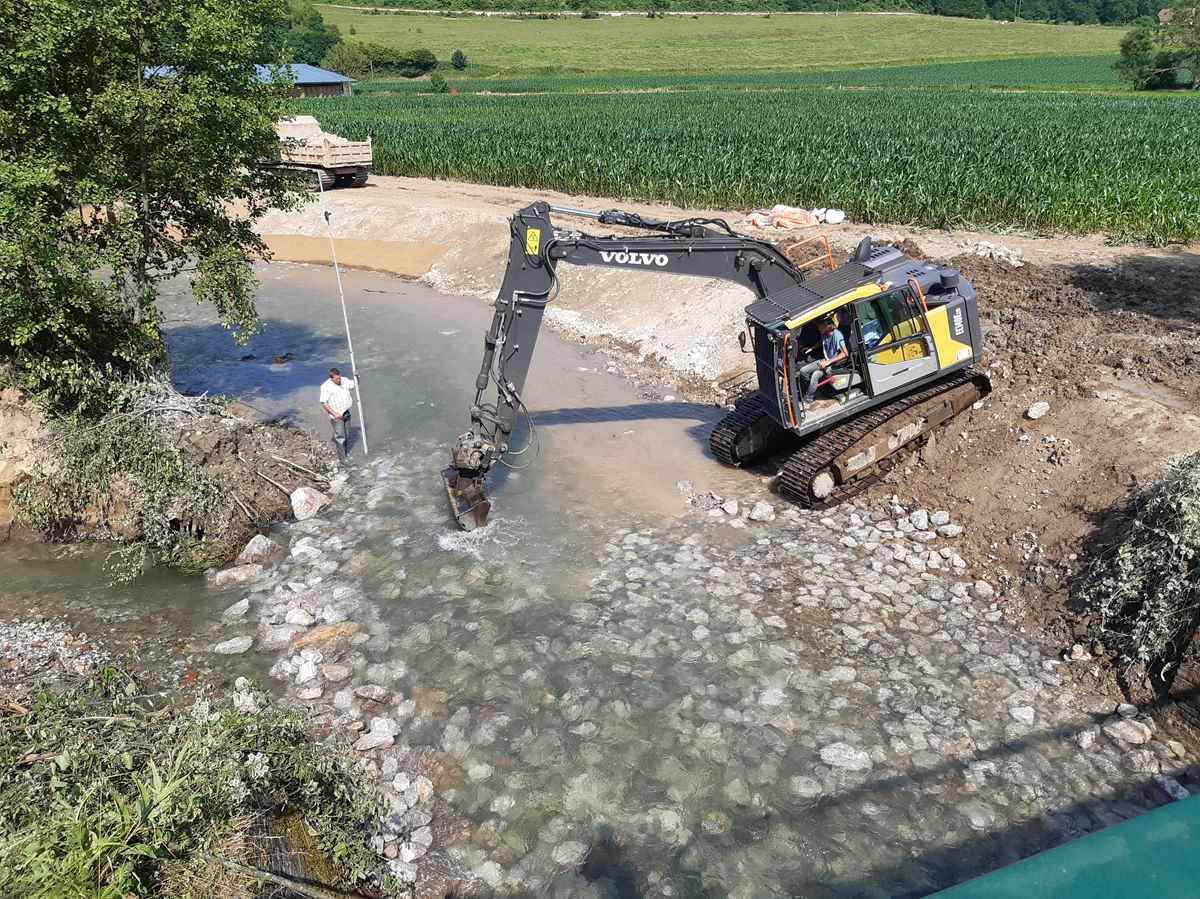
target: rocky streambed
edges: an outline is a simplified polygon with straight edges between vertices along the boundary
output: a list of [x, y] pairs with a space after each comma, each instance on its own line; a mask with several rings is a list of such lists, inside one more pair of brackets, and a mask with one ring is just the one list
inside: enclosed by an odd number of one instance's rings
[[[1011, 613], [1001, 578], [968, 549], [987, 540], [944, 511], [856, 501], [819, 513], [782, 505], [752, 473], [723, 470], [702, 453], [715, 409], [639, 392], [588, 354], [543, 334], [527, 398], [537, 417], [536, 464], [497, 479], [498, 512], [488, 528], [466, 535], [448, 529], [439, 477], [447, 441], [462, 428], [487, 310], [477, 303], [366, 274], [345, 277], [352, 319], [372, 324], [355, 338], [374, 454], [331, 480], [333, 503], [251, 542], [239, 564], [199, 581], [152, 570], [131, 588], [103, 588], [100, 560], [52, 563], [43, 547], [0, 554], [0, 581], [20, 592], [19, 611], [50, 608], [141, 636], [143, 656], [163, 658], [180, 682], [226, 680], [237, 697], [252, 697], [254, 680], [310, 716], [318, 737], [351, 745], [385, 797], [373, 846], [420, 896], [479, 893], [600, 897], [918, 896], [1200, 789], [1196, 750], [1137, 709], [1072, 687], [1071, 663], [1047, 656]], [[241, 348], [182, 296], [168, 331], [176, 383], [191, 392], [234, 392], [268, 415], [320, 428], [314, 391], [330, 365], [343, 365], [340, 320], [330, 316], [327, 273], [285, 266], [264, 272], [263, 333]]]
[[1137, 709], [1073, 690], [1065, 662], [1049, 657], [1007, 617], [1003, 598], [958, 555], [959, 528], [944, 513], [852, 503], [821, 513], [700, 493], [680, 519], [593, 521], [569, 535], [503, 516], [485, 531], [463, 536], [444, 530], [436, 504], [423, 502], [438, 451], [374, 461], [345, 481], [333, 511], [279, 531], [258, 564], [219, 575], [231, 605], [212, 635], [214, 651], [259, 654], [273, 687], [310, 712], [331, 738], [350, 740], [388, 798], [374, 845], [421, 895], [442, 895], [450, 885], [509, 894], [601, 896], [921, 895], [1158, 805], [1200, 786], [1193, 747], [1172, 739]]

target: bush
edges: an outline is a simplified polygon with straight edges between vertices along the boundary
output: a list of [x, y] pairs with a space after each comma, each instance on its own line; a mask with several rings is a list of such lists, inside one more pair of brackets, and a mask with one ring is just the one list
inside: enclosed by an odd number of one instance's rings
[[581, 14], [581, 18], [585, 20], [591, 20], [598, 19], [599, 15], [589, 4], [585, 4], [582, 8]]
[[24, 706], [12, 706], [0, 734], [0, 878], [6, 896], [51, 897], [246, 897], [260, 895], [259, 885], [239, 865], [254, 867], [266, 841], [260, 827], [276, 830], [283, 821], [309, 838], [302, 855], [313, 872], [337, 888], [367, 882], [396, 887], [367, 842], [375, 825], [376, 799], [368, 779], [348, 749], [314, 743], [302, 718], [277, 711], [247, 712], [201, 697], [191, 706], [150, 707], [133, 678], [109, 668], [73, 688], [43, 691]]
[[462, 70], [466, 68], [468, 64], [468, 61], [466, 56], [461, 49], [455, 49], [451, 57], [451, 63], [454, 69], [458, 70]]
[[322, 66], [327, 69], [352, 78], [361, 79], [368, 77], [371, 73], [371, 60], [364, 44], [356, 41], [348, 41], [336, 45], [327, 52], [322, 61]]
[[449, 91], [449, 87], [444, 77], [438, 73], [434, 73], [430, 79], [430, 87], [433, 92], [438, 93], [445, 93]]
[[1105, 644], [1117, 650], [1129, 666], [1145, 665], [1153, 682], [1166, 685], [1187, 650], [1200, 619], [1200, 452], [1170, 463], [1163, 478], [1122, 510], [1120, 536], [1110, 543], [1084, 574], [1083, 598], [1102, 616]]
[[418, 77], [436, 69], [438, 65], [435, 55], [428, 49], [403, 50], [378, 44], [356, 41], [348, 41], [333, 47], [325, 57], [323, 63], [327, 68], [357, 78], [368, 77], [395, 76], [411, 78]]

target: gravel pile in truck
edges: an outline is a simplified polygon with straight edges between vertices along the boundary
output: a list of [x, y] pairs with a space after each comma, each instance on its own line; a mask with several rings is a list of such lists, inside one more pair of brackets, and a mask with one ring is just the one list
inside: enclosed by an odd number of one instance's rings
[[320, 180], [321, 190], [335, 187], [360, 187], [366, 184], [372, 162], [372, 141], [351, 141], [337, 135], [324, 132], [313, 116], [295, 116], [283, 119], [276, 123], [276, 130], [280, 140], [279, 165], [287, 169], [313, 171]]

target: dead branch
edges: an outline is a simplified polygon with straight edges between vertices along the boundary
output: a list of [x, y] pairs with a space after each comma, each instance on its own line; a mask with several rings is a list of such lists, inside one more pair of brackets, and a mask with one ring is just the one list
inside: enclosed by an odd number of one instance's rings
[[261, 881], [285, 888], [296, 893], [316, 899], [361, 899], [362, 893], [351, 893], [322, 887], [263, 870], [205, 853], [201, 856], [232, 871], [249, 876]]
[[230, 490], [230, 495], [241, 509], [249, 522], [253, 525], [257, 525], [257, 520], [247, 505], [236, 492]]
[[279, 483], [255, 468], [255, 473], [290, 497], [291, 493], [289, 490]]
[[314, 479], [328, 483], [329, 479], [325, 476], [313, 471], [287, 459], [274, 454], [269, 454], [272, 458], [297, 470], [308, 475]]

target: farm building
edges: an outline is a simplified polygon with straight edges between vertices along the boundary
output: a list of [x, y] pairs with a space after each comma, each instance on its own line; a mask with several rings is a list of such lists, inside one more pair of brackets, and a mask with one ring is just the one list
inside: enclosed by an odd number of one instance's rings
[[[286, 73], [290, 73], [294, 83], [290, 92], [293, 97], [323, 97], [348, 96], [352, 94], [352, 84], [356, 83], [355, 79], [308, 64], [296, 63], [282, 66], [256, 65], [256, 79], [264, 84], [271, 83]], [[177, 69], [169, 66], [152, 66], [145, 69], [145, 77], [149, 79], [171, 76]]]
[[258, 78], [265, 83], [273, 81], [277, 73], [286, 70], [290, 72], [294, 80], [292, 95], [299, 97], [321, 97], [348, 96], [352, 94], [352, 85], [356, 81], [346, 76], [308, 64], [297, 63], [279, 67], [257, 66]]

